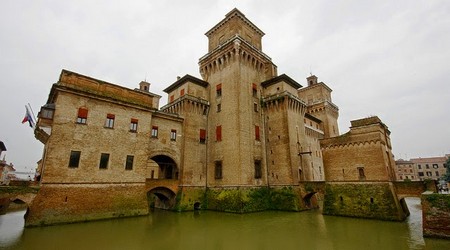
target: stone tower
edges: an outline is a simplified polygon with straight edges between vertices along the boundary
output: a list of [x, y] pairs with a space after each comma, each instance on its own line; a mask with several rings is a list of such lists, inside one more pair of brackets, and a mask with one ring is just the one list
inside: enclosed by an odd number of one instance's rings
[[334, 137], [339, 135], [339, 132], [337, 120], [339, 115], [339, 109], [332, 101], [331, 95], [332, 89], [328, 87], [324, 82], [318, 82], [317, 76], [312, 75], [307, 78], [307, 87], [298, 90], [298, 96], [306, 102], [308, 106], [307, 113], [312, 115], [320, 119], [323, 123], [324, 138]]
[[204, 34], [209, 38], [209, 52], [199, 60], [200, 72], [204, 80], [210, 83], [209, 95], [211, 108], [208, 119], [208, 186], [215, 186], [231, 185], [235, 186], [244, 185], [264, 185], [266, 181], [264, 176], [259, 173], [265, 169], [265, 140], [262, 132], [263, 122], [260, 111], [261, 82], [276, 76], [276, 66], [272, 63], [270, 58], [262, 52], [261, 39], [264, 33], [250, 21], [238, 9], [234, 9], [227, 14], [225, 18]]

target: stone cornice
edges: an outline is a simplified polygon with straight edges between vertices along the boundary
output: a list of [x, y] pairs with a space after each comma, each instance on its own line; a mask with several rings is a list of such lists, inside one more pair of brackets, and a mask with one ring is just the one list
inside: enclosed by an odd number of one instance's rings
[[262, 31], [255, 25], [249, 20], [247, 19], [243, 13], [236, 8], [235, 8], [228, 13], [227, 13], [224, 19], [217, 24], [212, 28], [205, 33], [206, 36], [208, 36], [215, 32], [215, 31], [228, 22], [231, 18], [235, 17], [235, 16], [239, 18], [250, 27], [255, 31], [262, 36], [263, 36], [266, 34]]

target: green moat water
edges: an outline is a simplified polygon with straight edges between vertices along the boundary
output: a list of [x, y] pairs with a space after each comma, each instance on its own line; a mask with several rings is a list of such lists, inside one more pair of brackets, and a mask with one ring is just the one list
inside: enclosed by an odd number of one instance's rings
[[424, 239], [422, 235], [422, 228], [420, 199], [414, 198], [408, 198], [407, 203], [412, 215], [404, 222], [392, 222], [328, 216], [321, 215], [320, 211], [296, 212], [266, 212], [246, 214], [235, 214], [207, 211], [178, 213], [165, 211], [154, 211], [148, 216], [118, 219], [34, 228], [23, 228], [23, 217], [24, 211], [13, 212], [0, 216], [0, 249], [78, 249], [234, 249], [356, 249], [360, 250], [379, 249], [385, 250], [392, 249], [450, 249], [450, 240]]

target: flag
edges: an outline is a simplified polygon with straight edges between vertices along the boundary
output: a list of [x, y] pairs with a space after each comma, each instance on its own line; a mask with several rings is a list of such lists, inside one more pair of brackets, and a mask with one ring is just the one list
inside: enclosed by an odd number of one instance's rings
[[27, 106], [25, 106], [26, 110], [25, 116], [24, 117], [22, 121], [22, 124], [26, 122], [28, 122], [30, 127], [33, 128], [34, 128], [35, 124], [33, 117], [30, 112]]

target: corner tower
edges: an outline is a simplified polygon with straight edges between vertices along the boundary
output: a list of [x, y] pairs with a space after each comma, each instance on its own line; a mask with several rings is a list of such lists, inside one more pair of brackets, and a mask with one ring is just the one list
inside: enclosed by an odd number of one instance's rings
[[261, 88], [260, 83], [277, 75], [276, 67], [268, 56], [262, 52], [261, 39], [264, 34], [259, 28], [250, 21], [238, 9], [233, 9], [216, 25], [205, 34], [209, 40], [208, 53], [199, 60], [200, 72], [204, 80], [210, 83], [209, 96], [211, 108], [208, 117], [208, 186], [239, 185], [262, 185], [266, 184], [265, 169], [265, 146], [263, 130], [263, 123], [260, 106]]

